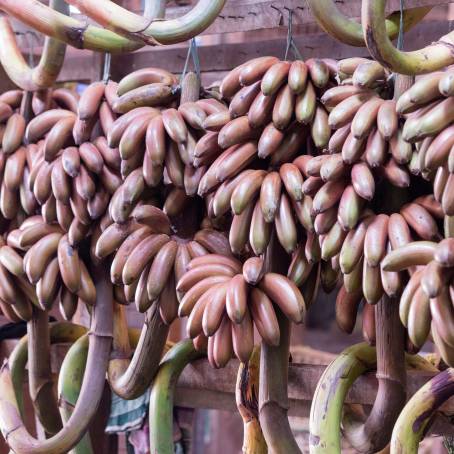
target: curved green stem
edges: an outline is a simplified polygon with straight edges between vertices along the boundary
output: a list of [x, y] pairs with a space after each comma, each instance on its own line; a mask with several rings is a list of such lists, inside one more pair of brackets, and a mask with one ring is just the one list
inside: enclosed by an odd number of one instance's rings
[[109, 0], [66, 0], [71, 4], [75, 6], [81, 11], [106, 28], [134, 40], [139, 40], [150, 45], [163, 44], [172, 44], [185, 41], [199, 34], [211, 25], [223, 8], [226, 0], [201, 0], [187, 13], [179, 18], [167, 20], [159, 20], [143, 17], [129, 11]]
[[[67, 353], [61, 366], [58, 383], [59, 403], [60, 411], [64, 424], [69, 420], [77, 403], [82, 385], [87, 362], [89, 343], [89, 338], [86, 334], [76, 340]], [[70, 452], [70, 454], [93, 454], [93, 449], [90, 437], [88, 431], [78, 443]]]
[[[23, 57], [18, 45], [17, 40], [8, 17], [0, 17], [0, 41], [2, 44], [0, 47], [0, 61], [10, 79], [22, 89], [32, 91], [51, 87], [57, 78], [63, 65], [66, 48], [66, 44], [53, 38], [46, 37], [42, 54], [39, 62], [37, 66], [33, 68], [29, 66]], [[69, 8], [64, 0], [51, 0], [50, 4], [50, 8], [65, 15], [69, 15]]]
[[401, 413], [395, 425], [392, 435], [390, 450], [391, 454], [417, 454], [419, 444], [423, 437], [437, 409], [454, 394], [454, 369], [449, 368], [434, 377], [416, 392], [408, 402]]
[[47, 6], [37, 0], [0, 0], [0, 9], [6, 12], [16, 19], [29, 26], [41, 33], [77, 48], [86, 49], [103, 52], [118, 53], [131, 52], [143, 47], [143, 44], [123, 37], [102, 28], [92, 26], [54, 10]]
[[376, 306], [376, 339], [378, 392], [371, 411], [367, 419], [363, 421], [352, 413], [346, 412], [343, 423], [345, 436], [357, 451], [367, 453], [380, 451], [389, 443], [394, 424], [406, 400], [405, 340], [404, 331], [399, 318], [398, 301], [392, 300], [385, 296]]
[[[361, 24], [341, 13], [333, 0], [306, 0], [318, 24], [329, 34], [343, 43], [358, 47], [363, 47], [366, 45]], [[420, 8], [414, 8], [405, 10], [403, 20], [405, 31], [409, 30], [424, 18], [431, 9], [430, 7], [422, 7]], [[390, 15], [384, 22], [385, 32], [391, 39], [395, 39], [399, 35], [400, 19], [400, 11]]]
[[370, 52], [374, 59], [394, 72], [410, 75], [415, 75], [435, 71], [452, 64], [454, 60], [453, 48], [454, 42], [454, 31], [444, 36], [436, 43], [430, 45], [422, 49], [410, 52], [404, 52], [397, 49], [390, 40], [386, 32], [385, 19], [385, 12], [386, 0], [364, 0], [362, 4], [362, 20], [364, 39]]
[[174, 454], [173, 429], [173, 401], [175, 389], [178, 379], [184, 368], [191, 362], [204, 356], [203, 354], [195, 350], [192, 340], [186, 340], [180, 342], [170, 349], [163, 358], [151, 389], [149, 408], [150, 450], [152, 454]]
[[96, 302], [92, 310], [92, 318], [89, 336], [89, 347], [86, 368], [83, 383], [77, 403], [71, 416], [64, 426], [57, 434], [46, 440], [39, 440], [31, 436], [27, 430], [21, 418], [15, 394], [8, 362], [4, 364], [0, 370], [0, 428], [6, 441], [14, 452], [32, 454], [58, 454], [69, 451], [78, 443], [85, 433], [91, 420], [95, 414], [101, 399], [112, 341], [112, 316], [113, 294], [108, 273], [101, 267], [96, 267], [93, 271], [97, 297]]
[[333, 454], [341, 452], [341, 435], [340, 430], [343, 406], [347, 393], [354, 382], [359, 376], [376, 367], [376, 349], [365, 343], [361, 343], [348, 348], [341, 353], [325, 370], [318, 383], [312, 402], [310, 414], [310, 437], [309, 442], [311, 454], [324, 454], [328, 452]]

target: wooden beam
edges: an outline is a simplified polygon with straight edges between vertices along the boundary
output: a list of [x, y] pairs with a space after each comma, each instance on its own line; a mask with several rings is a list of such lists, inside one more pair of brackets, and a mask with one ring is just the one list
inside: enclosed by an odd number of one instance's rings
[[[283, 56], [286, 42], [286, 30], [252, 32], [235, 36], [220, 35], [215, 39], [211, 40], [204, 38], [198, 48], [202, 72], [227, 71], [240, 64], [252, 58], [267, 54], [272, 55]], [[187, 44], [162, 47], [144, 48], [132, 54], [114, 56], [112, 60], [112, 69], [114, 78], [121, 78], [128, 72], [148, 66], [156, 66], [163, 67], [174, 73], [180, 73], [183, 67], [187, 52]], [[363, 48], [356, 48], [340, 43], [328, 35], [324, 33], [315, 25], [310, 26], [306, 25], [303, 33], [301, 29], [297, 30], [295, 41], [304, 59], [315, 57], [328, 57], [338, 59], [354, 56], [368, 56], [367, 50]], [[405, 49], [410, 50], [422, 47], [436, 40], [443, 34], [447, 33], [449, 28], [448, 21], [425, 21], [412, 30], [405, 34]]]
[[[204, 408], [231, 411], [236, 411], [235, 398], [235, 385], [239, 362], [232, 359], [226, 367], [220, 370], [213, 369], [206, 360], [198, 360], [184, 369], [177, 386], [175, 405], [192, 408]], [[299, 364], [289, 364], [288, 392], [289, 398], [289, 416], [308, 417], [313, 396], [317, 385], [327, 365]], [[375, 402], [377, 390], [377, 381], [374, 373], [369, 373], [357, 379], [346, 398], [346, 403], [370, 406]], [[408, 372], [407, 381], [408, 390], [407, 395], [411, 396], [428, 381], [433, 377], [433, 373], [412, 370]], [[454, 398], [450, 398], [441, 409], [443, 417], [438, 423], [438, 427], [447, 430], [444, 422], [445, 416], [451, 416], [454, 412]]]
[[[316, 22], [306, 3], [301, 0], [228, 0], [218, 19], [203, 33], [210, 34], [240, 32], [263, 29], [270, 29], [288, 25], [288, 10], [293, 9], [293, 21], [294, 25], [308, 24]], [[337, 6], [341, 12], [350, 17], [361, 17], [361, 0], [335, 0]], [[439, 6], [454, 2], [454, 0], [405, 0], [405, 8], [410, 8], [424, 6]], [[180, 16], [188, 11], [191, 7], [175, 7], [167, 9], [166, 18], [172, 18]], [[387, 5], [387, 13], [400, 10], [400, 0], [388, 0]]]

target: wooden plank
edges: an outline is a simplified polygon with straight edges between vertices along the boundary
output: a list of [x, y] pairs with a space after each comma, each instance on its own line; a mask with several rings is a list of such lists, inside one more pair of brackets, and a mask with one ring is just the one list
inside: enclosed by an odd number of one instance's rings
[[[219, 370], [213, 369], [206, 360], [199, 360], [186, 368], [183, 372], [178, 383], [175, 400], [176, 404], [193, 408], [207, 408], [231, 411], [234, 407], [234, 392], [237, 372], [239, 364], [237, 360], [230, 361], [226, 368]], [[307, 416], [315, 389], [327, 365], [299, 364], [289, 364], [289, 379], [288, 392], [290, 403], [289, 415]], [[369, 373], [359, 378], [354, 384], [347, 397], [346, 402], [353, 404], [372, 405], [376, 397], [377, 381], [374, 373]], [[408, 371], [408, 396], [412, 396], [417, 390], [433, 377], [433, 373], [417, 371]], [[451, 398], [442, 408], [443, 413], [454, 414], [454, 398]]]

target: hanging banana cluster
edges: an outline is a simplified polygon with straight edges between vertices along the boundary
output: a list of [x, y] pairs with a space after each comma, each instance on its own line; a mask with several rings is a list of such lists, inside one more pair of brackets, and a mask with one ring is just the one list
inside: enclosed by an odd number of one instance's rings
[[[17, 278], [20, 290], [29, 289], [26, 294], [31, 302], [44, 310], [50, 310], [55, 301], [59, 301], [59, 307], [64, 318], [68, 320], [74, 315], [79, 300], [92, 307], [96, 299], [96, 290], [84, 260], [79, 256], [77, 248], [70, 244], [69, 237], [58, 224], [47, 223], [39, 214], [28, 218], [16, 229], [9, 232], [6, 239], [8, 249], [4, 250], [5, 257], [3, 263], [7, 270]], [[24, 278], [28, 280], [26, 288], [22, 283]]]
[[273, 303], [277, 305], [287, 318], [295, 323], [303, 323], [306, 311], [306, 304], [302, 294], [292, 280], [278, 273], [266, 272], [263, 259], [256, 257], [249, 258], [243, 264], [235, 258], [216, 254], [209, 254], [192, 259], [187, 265], [187, 272], [178, 280], [177, 289], [181, 296], [178, 312], [180, 317], [188, 316], [187, 335], [193, 339], [196, 346], [201, 343], [203, 336], [208, 337], [208, 358], [213, 367], [220, 368], [225, 366], [234, 353], [242, 362], [247, 362], [252, 353], [254, 345], [254, 325], [264, 342], [275, 346], [279, 344], [280, 330]]
[[414, 271], [406, 286], [401, 298], [399, 309], [401, 321], [407, 328], [411, 341], [419, 348], [424, 344], [430, 333], [444, 361], [451, 367], [454, 363], [454, 340], [452, 335], [454, 323], [452, 280], [454, 241], [451, 237], [438, 243], [427, 241], [416, 241], [401, 247], [387, 256], [383, 262], [383, 268], [387, 270], [398, 271], [405, 269], [413, 269]]
[[452, 85], [454, 79], [453, 72], [448, 69], [446, 72], [438, 72], [422, 77], [408, 90], [402, 95], [397, 104], [397, 112], [405, 118], [405, 124], [403, 130], [403, 137], [407, 141], [415, 144], [417, 150], [414, 154], [413, 165], [413, 171], [422, 175], [427, 179], [433, 182], [433, 190], [436, 200], [442, 204], [443, 212], [449, 216], [454, 215], [454, 200], [453, 195], [454, 177], [450, 177], [454, 170], [454, 153], [450, 153], [454, 143], [454, 131], [452, 111], [453, 95]]
[[96, 257], [100, 260], [112, 255], [113, 259], [110, 268], [111, 281], [115, 286], [115, 292], [118, 301], [124, 304], [135, 302], [138, 311], [145, 312], [155, 303], [159, 303], [160, 314], [164, 322], [169, 324], [176, 318], [178, 306], [176, 284], [185, 272], [188, 264], [193, 258], [215, 252], [231, 256], [227, 238], [220, 232], [209, 229], [203, 229], [196, 232], [192, 238], [180, 238], [173, 232], [170, 220], [163, 211], [149, 204], [144, 203], [136, 206], [127, 222], [122, 224], [112, 223], [104, 229], [98, 238], [94, 247]]

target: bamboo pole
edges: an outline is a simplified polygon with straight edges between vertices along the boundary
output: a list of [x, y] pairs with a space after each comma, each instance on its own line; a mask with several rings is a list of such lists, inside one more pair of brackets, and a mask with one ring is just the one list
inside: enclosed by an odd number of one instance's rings
[[[333, 37], [342, 42], [353, 46], [362, 47], [366, 45], [365, 39], [363, 35], [363, 30], [361, 25], [353, 19], [347, 17], [340, 12], [333, 0], [307, 0], [310, 9], [320, 27]], [[405, 9], [403, 17], [404, 31], [408, 31], [423, 19], [431, 9], [431, 7], [422, 7], [418, 8]], [[392, 40], [398, 36], [400, 25], [400, 12], [396, 12], [387, 17], [384, 23], [385, 32], [388, 37]]]
[[173, 44], [187, 40], [201, 33], [211, 25], [223, 8], [226, 0], [201, 0], [187, 13], [179, 18], [167, 20], [151, 20], [130, 12], [110, 0], [68, 0], [69, 3], [75, 6], [81, 11], [106, 28], [126, 37], [134, 40], [138, 39], [149, 45], [164, 44]]
[[373, 58], [392, 71], [403, 74], [414, 75], [435, 71], [454, 63], [454, 56], [452, 51], [454, 43], [454, 31], [442, 37], [437, 42], [419, 50], [408, 52], [401, 51], [396, 48], [387, 36], [384, 18], [385, 12], [386, 0], [364, 0], [362, 4], [362, 20], [364, 39]]
[[97, 297], [93, 310], [89, 336], [89, 348], [83, 384], [78, 401], [70, 418], [62, 429], [54, 436], [46, 440], [38, 440], [29, 434], [21, 418], [15, 394], [8, 362], [4, 364], [0, 370], [0, 428], [6, 441], [15, 453], [40, 454], [60, 454], [68, 451], [77, 444], [84, 434], [99, 405], [105, 382], [105, 375], [112, 342], [112, 300], [113, 294], [108, 273], [101, 267], [96, 267], [93, 272]]

